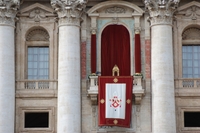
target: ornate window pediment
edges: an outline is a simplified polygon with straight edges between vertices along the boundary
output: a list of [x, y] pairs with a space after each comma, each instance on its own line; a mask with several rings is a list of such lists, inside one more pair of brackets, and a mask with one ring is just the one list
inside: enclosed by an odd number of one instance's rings
[[177, 15], [184, 19], [191, 19], [193, 20], [200, 19], [200, 3], [195, 1], [193, 1], [191, 2], [180, 7], [179, 7], [177, 11], [178, 11]]
[[38, 3], [36, 3], [34, 4], [23, 9], [22, 9], [18, 15], [18, 16], [23, 17], [27, 17], [29, 21], [30, 20], [37, 22], [42, 21], [49, 20], [49, 17], [54, 17], [57, 15], [53, 13], [55, 12], [54, 11], [53, 9], [40, 4]]

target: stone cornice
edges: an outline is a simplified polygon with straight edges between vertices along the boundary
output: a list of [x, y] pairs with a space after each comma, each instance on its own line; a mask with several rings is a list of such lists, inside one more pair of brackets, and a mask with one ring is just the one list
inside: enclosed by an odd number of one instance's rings
[[149, 12], [150, 16], [149, 15], [149, 20], [151, 24], [151, 26], [159, 24], [165, 24], [172, 25], [173, 15], [176, 10], [177, 6], [178, 6], [179, 0], [144, 0], [145, 5]]
[[14, 27], [15, 25], [15, 18], [17, 13], [17, 9], [18, 9], [20, 4], [19, 0], [14, 0], [6, 1], [0, 0], [0, 25], [9, 25]]
[[51, 4], [54, 9], [57, 13], [59, 18], [59, 26], [66, 25], [73, 25], [80, 26], [80, 19], [82, 15], [82, 13], [83, 13], [86, 6], [87, 0], [51, 0]]

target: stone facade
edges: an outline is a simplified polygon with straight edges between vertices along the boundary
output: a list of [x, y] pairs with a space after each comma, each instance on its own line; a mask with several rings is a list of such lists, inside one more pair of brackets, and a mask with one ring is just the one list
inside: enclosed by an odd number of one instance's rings
[[[200, 45], [200, 2], [187, 0], [136, 0], [132, 1], [128, 0], [50, 0], [0, 0], [0, 113], [0, 133], [109, 133], [200, 133], [200, 127], [186, 127], [184, 121], [184, 112], [200, 112], [200, 77], [190, 78], [183, 77], [183, 59], [182, 46], [196, 46]], [[131, 76], [135, 74], [134, 50], [135, 46], [135, 34], [140, 33], [141, 49], [141, 58], [142, 78], [139, 76], [135, 77], [133, 89], [133, 102], [130, 128], [125, 128], [113, 126], [98, 126], [98, 75], [91, 75], [91, 35], [96, 35], [96, 70], [101, 73], [101, 35], [104, 28], [109, 25], [122, 25], [127, 28], [130, 35], [130, 52]], [[49, 51], [48, 64], [48, 79], [28, 79], [28, 70], [28, 49], [32, 47], [48, 47]], [[37, 127], [33, 128], [29, 128], [25, 126], [25, 113], [32, 113], [48, 112], [48, 126], [41, 128]]]

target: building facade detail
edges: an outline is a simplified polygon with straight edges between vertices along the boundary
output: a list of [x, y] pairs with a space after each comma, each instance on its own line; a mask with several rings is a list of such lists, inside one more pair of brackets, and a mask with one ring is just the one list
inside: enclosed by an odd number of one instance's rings
[[149, 16], [149, 20], [151, 24], [151, 25], [162, 24], [168, 24], [172, 25], [173, 17], [174, 12], [175, 12], [179, 2], [179, 0], [164, 0], [160, 1], [150, 0], [144, 0], [145, 5], [148, 10], [150, 15]]
[[35, 29], [29, 32], [26, 37], [26, 41], [49, 41], [49, 35], [46, 30], [44, 30], [40, 28], [41, 29]]
[[[118, 132], [123, 133], [187, 133], [191, 132], [200, 133], [200, 125], [194, 125], [188, 126], [188, 123], [192, 124], [200, 122], [196, 119], [200, 114], [200, 21], [200, 4], [199, 0], [0, 0], [0, 133], [114, 133]], [[99, 113], [102, 113], [97, 104], [107, 101], [102, 99], [98, 100], [99, 90], [98, 76], [104, 76], [103, 72], [104, 64], [102, 56], [106, 52], [106, 48], [102, 47], [106, 39], [122, 33], [118, 30], [121, 26], [126, 29], [126, 35], [123, 34], [119, 37], [125, 37], [130, 36], [128, 44], [130, 44], [130, 48], [125, 48], [130, 54], [130, 67], [130, 74], [133, 78], [131, 117], [130, 128], [126, 128], [107, 125], [103, 126], [99, 126]], [[104, 34], [109, 26], [117, 29], [109, 34]], [[140, 73], [136, 72], [137, 64], [141, 65]], [[189, 114], [195, 115], [188, 122]], [[141, 63], [138, 63], [135, 57], [141, 58]], [[123, 39], [113, 37], [114, 41]], [[112, 59], [108, 59], [107, 62], [112, 63]], [[118, 48], [116, 53], [123, 51]], [[32, 124], [32, 127], [27, 126], [27, 123]], [[37, 113], [42, 116], [34, 117]], [[109, 41], [107, 45], [111, 46]], [[36, 123], [36, 119], [40, 121]]]
[[126, 11], [126, 9], [121, 7], [113, 6], [115, 7], [107, 8], [105, 12], [108, 13], [125, 13]]
[[62, 0], [52, 0], [51, 3], [52, 6], [57, 13], [59, 18], [59, 25], [73, 25], [80, 26], [80, 19], [81, 17], [87, 2], [86, 0], [66, 0], [68, 1]]
[[[149, 19], [151, 26], [151, 70], [152, 76], [151, 74], [152, 86], [152, 133], [176, 132], [176, 127], [175, 106], [174, 82], [174, 76], [173, 69], [174, 71], [173, 58], [173, 43], [172, 34], [173, 36], [172, 27], [173, 15], [176, 10], [177, 6], [178, 6], [179, 0], [145, 0], [144, 2], [147, 9], [149, 13]], [[167, 113], [165, 109], [168, 109]], [[167, 127], [171, 127], [170, 129]]]
[[30, 12], [29, 17], [33, 19], [34, 19], [35, 22], [40, 22], [40, 20], [46, 18], [47, 17], [45, 11], [42, 10], [38, 8], [34, 9], [34, 10]]
[[1, 0], [0, 3], [0, 24], [6, 24], [12, 26], [16, 25], [15, 24], [16, 17], [15, 19], [15, 17], [17, 13], [18, 7], [19, 9], [20, 2], [17, 0], [12, 0], [8, 2], [9, 1], [3, 1]]
[[197, 20], [195, 19], [200, 18], [200, 8], [196, 6], [192, 6], [191, 8], [187, 9], [184, 15], [186, 16], [184, 17], [188, 17], [192, 19], [193, 20]]
[[[59, 20], [58, 21], [59, 33], [58, 64], [58, 101], [57, 109], [58, 107], [57, 124], [57, 132], [60, 133], [69, 133], [67, 132], [80, 133], [81, 131], [81, 95], [80, 91], [81, 87], [81, 79], [80, 74], [81, 76], [80, 51], [81, 47], [80, 46], [80, 25], [81, 17], [84, 12], [86, 5], [87, 1], [83, 0], [51, 0], [51, 4], [54, 10], [57, 12]], [[69, 112], [69, 108], [71, 108], [70, 110]]]
[[195, 27], [191, 27], [193, 28], [189, 28], [183, 32], [182, 37], [183, 40], [200, 40], [200, 29]]
[[[0, 118], [0, 132], [10, 133], [14, 132], [15, 124], [14, 122], [15, 118], [15, 51], [15, 41], [14, 43], [15, 37], [15, 26], [16, 14], [19, 7], [19, 1], [17, 0], [5, 1], [0, 0], [0, 52], [0, 75], [1, 73], [0, 80], [0, 93], [1, 91], [0, 98], [0, 113], [1, 111]], [[6, 57], [6, 59], [3, 58]]]

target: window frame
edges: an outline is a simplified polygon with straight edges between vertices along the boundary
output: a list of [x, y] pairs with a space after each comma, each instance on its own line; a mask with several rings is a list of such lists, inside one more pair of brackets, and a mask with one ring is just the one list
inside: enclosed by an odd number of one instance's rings
[[[183, 62], [183, 46], [191, 46], [191, 47], [195, 46], [199, 46], [200, 48], [200, 41], [195, 44], [194, 45], [191, 41], [190, 43], [186, 41], [186, 43], [183, 43], [181, 51], [182, 56], [181, 60], [182, 64], [182, 69], [181, 73], [182, 71], [181, 75], [182, 73], [182, 78], [189, 78], [189, 79], [193, 78], [191, 79], [196, 78], [200, 78], [200, 75], [199, 77], [195, 77], [193, 71], [192, 73], [192, 77], [184, 77], [183, 74], [183, 67], [184, 69]], [[193, 66], [194, 60], [193, 55], [192, 57], [192, 70], [194, 70], [194, 64]], [[189, 43], [189, 44], [188, 45], [188, 43]], [[192, 49], [193, 49], [193, 48], [192, 47]], [[193, 53], [193, 52], [192, 51], [192, 53]], [[200, 58], [199, 57], [199, 59], [200, 59]], [[199, 67], [200, 69], [200, 66]], [[200, 73], [200, 72], [199, 71], [199, 73]]]
[[[50, 74], [51, 70], [50, 72], [51, 67], [50, 69], [51, 65], [50, 60], [51, 56], [50, 58], [51, 53], [50, 52], [51, 52], [50, 48], [49, 43], [48, 41], [26, 41], [25, 56], [26, 54], [25, 59], [25, 74], [24, 72], [25, 79], [32, 80], [49, 80], [51, 76], [50, 77], [51, 72]], [[48, 47], [49, 51], [49, 60], [48, 64], [49, 66], [48, 70], [49, 68], [48, 73], [48, 79], [28, 79], [28, 47]]]
[[[20, 107], [21, 112], [20, 115], [19, 124], [20, 122], [20, 131], [25, 132], [39, 131], [43, 131], [50, 132], [54, 131], [54, 128], [53, 128], [55, 124], [55, 107], [51, 107], [47, 106], [41, 107], [35, 106], [33, 107]], [[39, 128], [25, 128], [25, 113], [30, 113], [28, 112], [33, 113], [48, 112], [49, 115], [48, 128], [43, 128], [45, 127]]]
[[200, 112], [200, 107], [182, 107], [178, 108], [180, 109], [180, 115], [179, 124], [181, 131], [185, 132], [188, 131], [188, 132], [191, 131], [189, 132], [199, 131], [200, 129], [200, 127], [185, 127], [184, 124], [184, 112]]
[[[179, 58], [180, 56], [179, 61], [179, 65], [180, 63], [179, 70], [179, 77], [184, 78], [184, 77], [183, 76], [183, 53], [182, 49], [183, 51], [183, 46], [189, 46], [194, 45], [192, 46], [199, 45], [200, 45], [200, 40], [182, 40], [181, 38], [181, 43], [182, 41], [181, 46], [180, 48], [179, 46], [180, 51], [179, 52]], [[193, 77], [191, 78], [185, 78], [186, 79], [196, 79]]]

